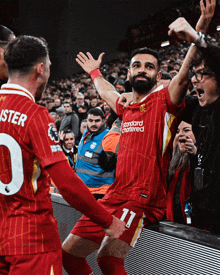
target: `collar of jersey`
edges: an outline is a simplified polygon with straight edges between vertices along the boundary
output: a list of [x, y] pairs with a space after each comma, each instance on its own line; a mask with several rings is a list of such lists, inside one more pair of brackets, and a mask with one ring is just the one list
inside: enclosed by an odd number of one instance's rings
[[5, 84], [1, 86], [0, 94], [15, 94], [25, 96], [27, 97], [35, 102], [34, 96], [26, 89], [23, 87], [17, 84]]
[[[149, 95], [160, 90], [164, 88], [163, 85], [161, 85], [158, 87], [153, 91], [149, 94], [144, 97], [139, 103], [144, 101]], [[134, 102], [131, 102], [131, 104], [134, 104]]]

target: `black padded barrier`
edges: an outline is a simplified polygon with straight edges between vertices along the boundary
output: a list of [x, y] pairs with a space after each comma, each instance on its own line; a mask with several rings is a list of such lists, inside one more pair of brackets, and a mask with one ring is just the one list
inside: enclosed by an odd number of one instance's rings
[[[220, 274], [220, 235], [214, 235], [209, 232], [195, 228], [166, 221], [162, 221], [158, 224], [152, 224], [145, 228], [139, 241], [133, 249], [125, 261], [125, 268], [128, 274], [129, 275], [216, 275]], [[77, 221], [81, 217], [81, 213], [70, 207], [60, 194], [51, 194], [52, 203], [53, 205], [54, 215], [57, 221], [61, 242], [66, 238]], [[87, 257], [87, 259], [93, 271], [94, 275], [100, 275], [102, 274], [96, 262], [96, 252]], [[66, 275], [67, 274], [64, 270], [62, 274]]]

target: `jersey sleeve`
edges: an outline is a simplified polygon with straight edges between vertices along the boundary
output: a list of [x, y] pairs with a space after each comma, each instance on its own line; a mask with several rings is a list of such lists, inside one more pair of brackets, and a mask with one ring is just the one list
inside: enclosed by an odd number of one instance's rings
[[117, 114], [119, 119], [122, 120], [122, 116], [123, 116], [124, 109], [122, 105], [118, 103], [120, 97], [119, 97], [116, 102], [116, 108]]
[[28, 126], [28, 130], [34, 152], [38, 160], [43, 168], [47, 166], [61, 161], [66, 160], [66, 158], [62, 150], [59, 139], [57, 130], [53, 119], [51, 115], [49, 114], [47, 109], [41, 107], [35, 114], [32, 118]]
[[185, 98], [181, 104], [176, 105], [171, 102], [170, 96], [168, 90], [168, 86], [162, 90], [166, 93], [165, 94], [167, 104], [168, 112], [175, 116], [182, 114], [182, 113], [185, 108]]

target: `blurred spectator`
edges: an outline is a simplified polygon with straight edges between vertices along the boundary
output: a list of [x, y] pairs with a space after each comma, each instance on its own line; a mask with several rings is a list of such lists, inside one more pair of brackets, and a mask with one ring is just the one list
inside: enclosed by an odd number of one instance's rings
[[93, 108], [97, 107], [98, 103], [98, 98], [94, 97], [96, 98], [92, 98], [90, 105], [92, 109]]
[[168, 70], [168, 66], [166, 62], [162, 61], [160, 66], [160, 70], [166, 71], [167, 73]]
[[176, 70], [172, 70], [171, 69], [170, 74], [173, 79], [178, 73], [178, 71]]
[[55, 122], [57, 118], [56, 117], [56, 112], [50, 112], [50, 116], [51, 114], [54, 120], [54, 122]]
[[70, 94], [69, 93], [65, 93], [63, 99], [64, 97], [64, 101], [67, 102], [72, 103], [72, 99]]
[[67, 102], [64, 102], [64, 106], [63, 104], [65, 114], [62, 120], [61, 121], [60, 127], [59, 131], [67, 131], [65, 130], [70, 129], [74, 134], [74, 136], [77, 136], [79, 132], [79, 120], [78, 116], [75, 111], [72, 110], [72, 107], [71, 103]]
[[62, 118], [64, 117], [65, 113], [64, 107], [60, 107], [56, 109], [56, 118], [55, 123], [58, 131], [59, 131]]
[[95, 89], [91, 87], [87, 89], [88, 96], [90, 96], [90, 98], [97, 97], [98, 95]]
[[178, 61], [176, 60], [173, 64], [173, 69], [177, 71], [178, 73], [181, 67], [181, 61], [180, 60]]
[[103, 150], [102, 145], [102, 140], [105, 135], [109, 132], [105, 123], [103, 111], [99, 108], [93, 108], [89, 110], [87, 120], [87, 128], [84, 132], [79, 144], [78, 148], [78, 152], [76, 166], [76, 172], [78, 176], [82, 179], [96, 199], [103, 197], [107, 190], [109, 186], [113, 183], [114, 179], [114, 171], [106, 173], [98, 164], [98, 159], [100, 154]]
[[84, 101], [84, 97], [83, 93], [79, 92], [78, 92], [76, 96], [76, 104], [74, 104], [73, 109], [77, 114], [78, 112], [78, 110], [80, 106], [86, 106], [88, 110], [88, 106], [87, 102]]
[[107, 135], [103, 138], [102, 142], [103, 150], [99, 156], [99, 164], [101, 168], [107, 172], [110, 171], [114, 170], [116, 167], [119, 144], [121, 129], [122, 122], [118, 117], [114, 122], [111, 129], [110, 130]]
[[61, 105], [61, 100], [57, 98], [57, 99], [54, 100], [54, 106], [56, 109], [60, 107]]
[[86, 106], [80, 106], [78, 109], [79, 124], [80, 125], [81, 125], [81, 121], [87, 118], [87, 113], [88, 111]]
[[87, 128], [87, 119], [83, 119], [85, 120], [82, 120], [80, 126], [80, 130], [75, 142], [76, 142], [76, 145], [78, 145], [84, 132]]
[[75, 144], [75, 138], [73, 132], [70, 130], [66, 130], [63, 132], [59, 132], [59, 136], [61, 143], [62, 149], [67, 158], [69, 164], [74, 170], [75, 166], [77, 153], [77, 148]]
[[161, 78], [158, 83], [158, 87], [161, 85], [163, 85], [164, 88], [168, 86], [172, 79], [171, 75], [169, 75], [171, 74], [165, 71], [161, 70]]
[[71, 92], [74, 98], [75, 96], [76, 98], [76, 96], [79, 91], [79, 90], [74, 83], [73, 85], [72, 83], [71, 88]]

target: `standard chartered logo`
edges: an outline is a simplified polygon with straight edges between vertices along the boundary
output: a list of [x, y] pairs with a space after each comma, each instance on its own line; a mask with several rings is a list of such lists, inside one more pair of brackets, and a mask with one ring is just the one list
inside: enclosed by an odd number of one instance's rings
[[133, 132], [144, 132], [143, 119], [142, 121], [138, 121], [124, 122], [122, 125], [122, 133]]

